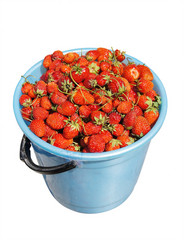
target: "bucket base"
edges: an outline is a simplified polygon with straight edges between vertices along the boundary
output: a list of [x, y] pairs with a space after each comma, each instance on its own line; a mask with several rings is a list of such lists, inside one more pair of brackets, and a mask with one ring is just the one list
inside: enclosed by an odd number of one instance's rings
[[69, 209], [77, 212], [84, 213], [88, 214], [99, 213], [105, 212], [113, 209], [117, 207], [123, 203], [123, 202], [127, 200], [130, 195], [132, 191], [126, 196], [125, 196], [121, 199], [120, 200], [109, 205], [98, 207], [85, 207], [77, 206], [65, 203], [65, 202], [59, 200], [54, 197], [60, 204]]

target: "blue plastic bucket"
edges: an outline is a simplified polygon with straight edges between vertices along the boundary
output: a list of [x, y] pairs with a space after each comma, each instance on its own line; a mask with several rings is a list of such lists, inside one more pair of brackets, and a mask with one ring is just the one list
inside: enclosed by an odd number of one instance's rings
[[[13, 103], [15, 116], [18, 123], [24, 134], [21, 146], [21, 154], [20, 158], [31, 168], [36, 171], [41, 172], [50, 191], [54, 198], [64, 206], [75, 211], [85, 213], [97, 213], [110, 210], [118, 206], [126, 200], [133, 190], [138, 178], [151, 140], [161, 128], [165, 118], [167, 110], [167, 98], [164, 86], [156, 74], [152, 70], [154, 77], [154, 89], [160, 94], [162, 101], [160, 108], [160, 115], [154, 127], [142, 138], [136, 142], [124, 148], [108, 152], [98, 153], [89, 153], [73, 152], [61, 149], [51, 145], [40, 139], [29, 130], [27, 122], [22, 119], [20, 108], [19, 99], [21, 95], [21, 88], [24, 78], [21, 78], [15, 90]], [[45, 71], [41, 60], [27, 71], [24, 76], [33, 75], [34, 77], [29, 77], [29, 82], [36, 82]], [[30, 142], [31, 142], [40, 167], [32, 162], [30, 154]], [[142, 62], [130, 56], [126, 55], [126, 57], [130, 57], [136, 64], [143, 64]], [[82, 49], [73, 49], [63, 52], [65, 53], [74, 51], [80, 54]], [[83, 48], [82, 53], [84, 54], [92, 48]], [[60, 171], [57, 171], [57, 165], [61, 166]]]

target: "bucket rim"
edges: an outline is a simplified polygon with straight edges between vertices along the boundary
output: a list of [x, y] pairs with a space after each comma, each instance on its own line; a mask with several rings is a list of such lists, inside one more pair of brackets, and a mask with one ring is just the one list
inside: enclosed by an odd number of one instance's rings
[[[130, 145], [120, 149], [107, 152], [97, 153], [90, 153], [74, 152], [65, 150], [54, 146], [44, 141], [38, 137], [29, 129], [21, 115], [19, 101], [19, 96], [21, 89], [22, 84], [25, 80], [22, 76], [19, 81], [14, 92], [13, 101], [13, 108], [15, 117], [19, 126], [23, 132], [29, 139], [31, 142], [47, 152], [57, 156], [71, 160], [90, 161], [99, 161], [108, 160], [112, 159], [117, 158], [133, 150], [137, 149], [141, 146], [145, 144], [150, 142], [160, 129], [164, 121], [166, 116], [168, 103], [167, 100], [167, 95], [164, 87], [160, 79], [154, 71], [149, 67], [153, 73], [154, 79], [153, 81], [157, 83], [157, 87], [158, 87], [161, 98], [162, 104], [161, 102], [160, 115], [155, 124], [152, 128], [147, 134], [137, 141]], [[31, 72], [42, 66], [43, 59], [32, 66], [24, 75], [25, 76], [31, 75]], [[94, 50], [98, 48], [76, 48], [72, 49], [63, 51], [64, 54], [69, 52], [78, 51], [76, 52]], [[135, 62], [139, 64], [144, 64], [136, 58], [129, 55], [125, 54], [126, 58], [129, 57]]]

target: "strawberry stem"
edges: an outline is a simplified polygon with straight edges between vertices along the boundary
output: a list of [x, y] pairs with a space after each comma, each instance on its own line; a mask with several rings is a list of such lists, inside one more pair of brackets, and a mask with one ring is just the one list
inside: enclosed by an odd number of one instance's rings
[[127, 57], [128, 65], [135, 64], [135, 62], [131, 59], [133, 58]]
[[115, 57], [115, 52], [112, 47], [111, 47], [113, 55], [114, 62], [117, 62], [116, 55]]
[[26, 77], [22, 75], [21, 77], [22, 77], [26, 80], [24, 81], [30, 83], [27, 78], [30, 77], [34, 77], [36, 80], [36, 77], [32, 75], [29, 75]]
[[136, 103], [135, 102], [134, 106], [137, 106], [141, 95], [139, 93], [138, 96]]
[[73, 95], [71, 93], [65, 92], [59, 89], [61, 88], [58, 87], [59, 92], [69, 95]]
[[110, 98], [108, 102], [107, 102], [98, 109], [98, 111], [101, 109], [112, 100]]

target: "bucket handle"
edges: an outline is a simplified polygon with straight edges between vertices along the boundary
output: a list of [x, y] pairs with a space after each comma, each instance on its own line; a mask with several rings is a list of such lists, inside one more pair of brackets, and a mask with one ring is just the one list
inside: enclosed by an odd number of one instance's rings
[[37, 165], [32, 161], [30, 151], [31, 143], [29, 139], [27, 138], [25, 134], [24, 134], [22, 138], [21, 144], [20, 147], [20, 160], [21, 160], [30, 168], [38, 173], [44, 174], [48, 175], [61, 173], [72, 169], [76, 167], [77, 165], [78, 164], [74, 161], [72, 161], [56, 166], [48, 167], [44, 167]]

